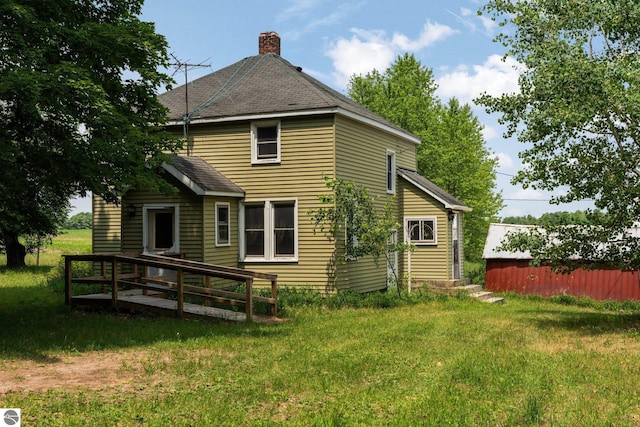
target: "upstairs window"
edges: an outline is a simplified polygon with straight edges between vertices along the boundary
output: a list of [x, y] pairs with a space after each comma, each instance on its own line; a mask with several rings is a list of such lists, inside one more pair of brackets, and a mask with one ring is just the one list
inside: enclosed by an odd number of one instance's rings
[[387, 150], [386, 157], [386, 187], [387, 193], [395, 194], [396, 190], [396, 165], [395, 152], [391, 150]]
[[437, 244], [437, 221], [435, 217], [424, 217], [420, 218], [407, 218], [405, 225], [407, 239], [410, 243], [418, 245], [430, 245]]
[[252, 164], [257, 164], [280, 163], [280, 122], [271, 122], [257, 122], [252, 124], [251, 131], [252, 147], [251, 145]]

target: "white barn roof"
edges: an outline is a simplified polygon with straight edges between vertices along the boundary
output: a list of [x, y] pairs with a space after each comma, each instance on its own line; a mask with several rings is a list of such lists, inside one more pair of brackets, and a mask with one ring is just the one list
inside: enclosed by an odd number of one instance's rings
[[506, 241], [507, 237], [510, 233], [516, 233], [530, 230], [536, 226], [507, 224], [500, 224], [492, 223], [489, 227], [488, 233], [483, 252], [483, 259], [510, 259], [531, 260], [532, 257], [529, 251], [521, 252], [511, 252], [497, 250]]

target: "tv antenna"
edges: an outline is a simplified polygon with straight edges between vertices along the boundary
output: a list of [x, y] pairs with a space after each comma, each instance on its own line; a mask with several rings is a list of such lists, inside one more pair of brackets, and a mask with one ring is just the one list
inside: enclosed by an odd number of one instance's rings
[[193, 69], [200, 68], [210, 68], [211, 64], [204, 63], [208, 61], [212, 58], [208, 58], [208, 59], [200, 63], [195, 64], [193, 63], [189, 63], [189, 60], [183, 61], [179, 60], [172, 52], [170, 56], [174, 59], [174, 63], [168, 64], [175, 68], [173, 75], [182, 70], [184, 74], [185, 98], [185, 113], [183, 118], [184, 124], [184, 136], [186, 140], [188, 133], [188, 126], [190, 119], [189, 99], [188, 90], [188, 71]]

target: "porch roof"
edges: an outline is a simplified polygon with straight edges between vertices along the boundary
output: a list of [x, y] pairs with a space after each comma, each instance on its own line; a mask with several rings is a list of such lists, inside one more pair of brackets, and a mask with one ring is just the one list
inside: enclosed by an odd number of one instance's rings
[[399, 176], [415, 186], [444, 205], [444, 208], [459, 211], [471, 211], [472, 209], [438, 186], [429, 180], [423, 177], [415, 171], [398, 167], [397, 172]]
[[193, 156], [187, 156], [169, 155], [169, 161], [163, 164], [163, 169], [173, 176], [197, 195], [208, 196], [232, 197], [243, 198], [245, 195], [244, 190], [228, 178], [214, 168], [202, 158]]

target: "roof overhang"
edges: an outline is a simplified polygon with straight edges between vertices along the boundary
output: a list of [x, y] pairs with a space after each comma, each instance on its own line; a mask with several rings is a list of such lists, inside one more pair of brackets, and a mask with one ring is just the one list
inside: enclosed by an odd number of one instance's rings
[[245, 194], [242, 192], [229, 192], [209, 190], [203, 188], [190, 178], [172, 165], [167, 163], [163, 163], [162, 168], [192, 191], [195, 195], [204, 196], [229, 197], [244, 198]]
[[455, 211], [460, 211], [467, 212], [472, 211], [472, 208], [464, 205], [451, 204], [450, 202], [444, 199], [439, 195], [412, 178], [411, 176], [405, 173], [399, 169], [398, 174], [404, 179], [439, 202], [447, 209]]
[[[222, 123], [237, 121], [244, 121], [261, 120], [288, 117], [299, 117], [328, 114], [337, 114], [354, 120], [384, 131], [418, 145], [422, 141], [417, 137], [407, 132], [402, 131], [393, 127], [339, 107], [330, 107], [332, 108], [315, 109], [277, 112], [250, 114], [224, 117], [208, 118], [197, 118], [192, 117], [189, 122], [190, 125], [197, 124]], [[172, 120], [167, 123], [167, 126], [184, 126], [184, 120]]]

